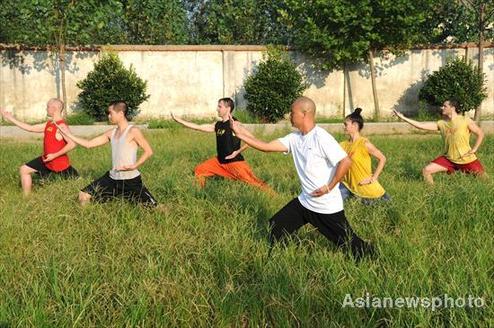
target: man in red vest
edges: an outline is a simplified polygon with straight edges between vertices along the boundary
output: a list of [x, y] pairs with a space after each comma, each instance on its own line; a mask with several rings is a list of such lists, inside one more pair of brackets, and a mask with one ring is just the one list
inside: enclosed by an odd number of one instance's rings
[[34, 159], [27, 163], [21, 166], [19, 170], [22, 188], [25, 196], [30, 194], [32, 187], [32, 174], [36, 173], [42, 178], [47, 178], [54, 175], [64, 177], [74, 177], [78, 176], [78, 172], [71, 166], [67, 153], [76, 147], [75, 143], [69, 139], [65, 139], [56, 126], [55, 123], [59, 125], [67, 125], [62, 118], [62, 112], [64, 105], [62, 101], [53, 97], [48, 101], [46, 110], [48, 116], [52, 118], [45, 123], [42, 123], [33, 125], [25, 123], [14, 118], [12, 114], [0, 108], [0, 113], [6, 120], [11, 122], [20, 128], [30, 132], [44, 133], [43, 141], [44, 145], [43, 155]]

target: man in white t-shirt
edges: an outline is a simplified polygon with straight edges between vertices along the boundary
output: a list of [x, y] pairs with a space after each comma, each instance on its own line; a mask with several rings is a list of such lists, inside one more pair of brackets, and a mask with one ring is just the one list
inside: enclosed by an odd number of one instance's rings
[[349, 247], [353, 255], [358, 258], [365, 254], [373, 252], [373, 247], [359, 238], [353, 231], [344, 214], [343, 202], [339, 188], [339, 182], [347, 172], [351, 164], [351, 160], [335, 139], [325, 130], [315, 125], [315, 117], [316, 107], [314, 102], [306, 97], [300, 97], [292, 104], [290, 117], [292, 125], [300, 131], [290, 133], [284, 137], [267, 143], [256, 139], [244, 132], [246, 130], [237, 122], [231, 121], [232, 127], [237, 136], [253, 148], [266, 152], [278, 152], [291, 153], [301, 184], [302, 190], [301, 194], [290, 202], [271, 218], [271, 241], [274, 242], [294, 232], [304, 225], [310, 223], [314, 226], [327, 238], [340, 247]]

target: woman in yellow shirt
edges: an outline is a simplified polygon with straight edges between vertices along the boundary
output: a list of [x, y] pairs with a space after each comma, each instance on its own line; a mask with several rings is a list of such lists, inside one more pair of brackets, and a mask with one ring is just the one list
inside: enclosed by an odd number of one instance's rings
[[[350, 115], [346, 116], [344, 123], [344, 128], [345, 134], [349, 137], [347, 141], [339, 143], [352, 160], [352, 165], [340, 184], [340, 191], [344, 200], [352, 196], [360, 197], [365, 204], [370, 204], [377, 200], [390, 200], [389, 196], [378, 181], [378, 178], [383, 170], [386, 160], [386, 158], [380, 150], [376, 147], [366, 138], [361, 136], [360, 132], [364, 125], [364, 120], [361, 114], [362, 108], [357, 108]], [[372, 166], [371, 155], [378, 160], [378, 164], [374, 173], [372, 173]]]

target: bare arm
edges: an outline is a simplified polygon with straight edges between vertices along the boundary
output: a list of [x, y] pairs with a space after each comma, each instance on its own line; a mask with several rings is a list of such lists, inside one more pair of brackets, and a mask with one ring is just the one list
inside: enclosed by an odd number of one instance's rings
[[232, 128], [235, 133], [238, 137], [251, 147], [264, 152], [287, 152], [288, 150], [280, 141], [274, 140], [268, 143], [257, 139], [244, 128], [240, 124], [239, 122], [231, 120]]
[[432, 131], [437, 131], [438, 129], [437, 123], [433, 122], [419, 122], [406, 117], [401, 113], [393, 109], [393, 113], [399, 118], [415, 127], [423, 130]]
[[86, 139], [74, 136], [67, 128], [63, 126], [57, 125], [63, 136], [66, 137], [76, 143], [86, 148], [92, 148], [100, 146], [105, 144], [109, 142], [111, 137], [112, 130], [109, 130], [105, 132], [105, 133], [90, 140], [86, 140]]
[[134, 165], [130, 165], [122, 167], [117, 169], [122, 170], [134, 170], [141, 166], [145, 161], [153, 155], [153, 151], [150, 145], [147, 140], [139, 129], [135, 127], [133, 127], [130, 131], [130, 135], [132, 138], [132, 140], [136, 142], [138, 146], [142, 148], [143, 149], [143, 153], [142, 154], [139, 158]]
[[26, 131], [31, 132], [41, 133], [45, 131], [44, 130], [46, 124], [44, 123], [37, 124], [33, 125], [25, 123], [16, 119], [11, 113], [4, 110], [5, 109], [0, 109], [0, 113], [3, 117], [6, 120], [14, 124], [20, 128]]
[[476, 141], [470, 152], [472, 153], [476, 153], [478, 150], [480, 146], [483, 141], [484, 137], [484, 133], [482, 129], [473, 121], [472, 120], [468, 126], [468, 127], [471, 132], [477, 136]]
[[[244, 144], [238, 150], [234, 151], [229, 155], [224, 158], [227, 159], [232, 159], [236, 157], [236, 156], [244, 151], [251, 146], [244, 142]], [[239, 125], [239, 128], [243, 130], [241, 131], [250, 137], [254, 138], [254, 136], [246, 129], [243, 126]]]
[[201, 124], [201, 125], [186, 121], [178, 117], [176, 117], [172, 112], [171, 114], [172, 118], [177, 122], [188, 128], [203, 132], [214, 132], [214, 124]]
[[318, 197], [330, 192], [336, 185], [339, 181], [340, 182], [348, 171], [352, 163], [352, 160], [347, 156], [341, 160], [338, 164], [335, 173], [333, 177], [329, 183], [328, 183], [314, 191], [311, 195], [315, 197]]
[[[43, 159], [44, 162], [48, 162], [67, 153], [76, 147], [76, 143], [67, 137], [64, 136], [62, 132], [59, 131], [60, 133], [67, 143], [62, 149], [55, 153], [51, 153], [46, 155]], [[62, 126], [66, 129], [70, 131], [67, 125], [63, 123], [59, 126]]]
[[372, 176], [365, 179], [359, 182], [360, 185], [370, 184], [378, 180], [379, 177], [382, 172], [386, 162], [386, 158], [382, 152], [375, 146], [370, 142], [368, 140], [365, 144], [366, 147], [368, 152], [374, 157], [378, 160], [378, 164], [374, 173]]
[[[255, 138], [253, 134], [241, 125], [239, 125], [241, 130], [242, 130], [242, 133], [251, 138]], [[250, 147], [247, 143], [243, 143], [245, 144], [239, 149], [239, 153], [244, 151], [245, 150]]]

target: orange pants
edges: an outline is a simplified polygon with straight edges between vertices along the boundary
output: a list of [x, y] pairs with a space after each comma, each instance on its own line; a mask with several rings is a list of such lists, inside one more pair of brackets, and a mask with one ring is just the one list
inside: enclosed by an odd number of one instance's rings
[[201, 187], [205, 187], [206, 177], [215, 176], [221, 176], [229, 179], [242, 181], [266, 191], [273, 191], [267, 184], [257, 177], [256, 177], [248, 164], [244, 161], [239, 161], [223, 164], [218, 161], [217, 157], [214, 157], [196, 166], [195, 173], [196, 178]]

